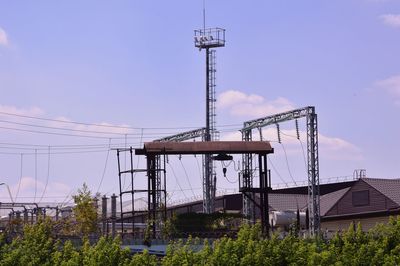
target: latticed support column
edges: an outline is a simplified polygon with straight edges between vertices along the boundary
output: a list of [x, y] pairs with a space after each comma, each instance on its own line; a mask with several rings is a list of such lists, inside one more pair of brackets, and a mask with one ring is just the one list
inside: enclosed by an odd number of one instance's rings
[[319, 173], [318, 140], [317, 113], [316, 115], [313, 107], [311, 111], [307, 116], [307, 133], [308, 175], [308, 195], [309, 203], [308, 201], [309, 219], [310, 233], [313, 237], [318, 234], [320, 230], [320, 208], [319, 204], [320, 200], [319, 185]]

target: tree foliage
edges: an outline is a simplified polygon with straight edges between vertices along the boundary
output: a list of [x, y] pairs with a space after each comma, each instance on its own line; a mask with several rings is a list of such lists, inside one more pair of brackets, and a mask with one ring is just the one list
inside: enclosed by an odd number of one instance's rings
[[86, 236], [92, 233], [96, 233], [98, 229], [97, 223], [98, 221], [98, 217], [97, 210], [95, 206], [95, 202], [87, 185], [84, 182], [81, 189], [78, 189], [78, 193], [73, 196], [74, 201], [76, 205], [73, 209], [77, 225], [77, 230], [81, 235]]
[[149, 254], [146, 250], [141, 254], [131, 255], [129, 250], [122, 249], [120, 239], [100, 238], [93, 246], [86, 239], [81, 246], [75, 246], [70, 240], [63, 243], [54, 239], [53, 232], [54, 222], [44, 219], [32, 226], [25, 226], [23, 234], [9, 243], [4, 235], [0, 235], [0, 265], [54, 265], [58, 266], [81, 265], [121, 265], [125, 266], [134, 265], [227, 265], [231, 266], [240, 265], [394, 265], [400, 265], [400, 219], [391, 219], [388, 224], [380, 224], [368, 232], [362, 231], [360, 225], [355, 226], [350, 225], [349, 229], [341, 234], [336, 234], [331, 240], [300, 238], [294, 234], [290, 234], [284, 238], [274, 235], [269, 240], [262, 237], [259, 225], [252, 226], [243, 225], [236, 239], [225, 237], [215, 240], [211, 245], [210, 241], [189, 238], [186, 242], [181, 240], [172, 243], [168, 246], [166, 256], [161, 259]]

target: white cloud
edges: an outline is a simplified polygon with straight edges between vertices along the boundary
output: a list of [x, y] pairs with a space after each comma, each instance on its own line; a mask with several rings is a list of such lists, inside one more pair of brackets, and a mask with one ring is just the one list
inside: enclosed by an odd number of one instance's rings
[[0, 105], [0, 111], [0, 116], [4, 116], [7, 114], [1, 114], [2, 113], [12, 114], [30, 116], [39, 116], [44, 114], [44, 111], [41, 109], [37, 107], [33, 107], [25, 109], [23, 108], [18, 108], [14, 106], [4, 105]]
[[[54, 120], [58, 120], [66, 122], [66, 123], [54, 121], [48, 124], [53, 127], [54, 127], [77, 130], [82, 131], [105, 132], [111, 134], [130, 134], [135, 133], [133, 129], [125, 128], [130, 126], [125, 124], [119, 125], [117, 125], [105, 122], [95, 123], [96, 125], [74, 124], [75, 121], [65, 117], [58, 117]], [[74, 134], [87, 134], [84, 132], [74, 132]], [[69, 122], [73, 122], [74, 123], [69, 123]], [[98, 125], [102, 125], [100, 126], [96, 126]]]
[[246, 103], [253, 104], [259, 104], [263, 102], [264, 98], [261, 96], [254, 94], [252, 94], [248, 95], [242, 92], [234, 90], [229, 90], [220, 94], [218, 100], [218, 107], [222, 108], [227, 107], [229, 107], [236, 104]]
[[376, 86], [385, 91], [391, 96], [393, 97], [396, 104], [400, 104], [400, 75], [397, 75], [393, 76], [383, 80], [381, 80], [375, 83]]
[[[35, 191], [35, 185], [37, 188], [36, 194], [36, 198], [38, 201], [41, 197], [46, 185], [43, 181], [39, 180], [38, 179], [36, 184], [34, 177], [26, 176], [21, 179], [21, 182], [19, 192], [19, 197], [23, 195], [25, 197], [34, 197]], [[42, 201], [47, 202], [46, 197], [54, 197], [65, 196], [71, 193], [71, 188], [67, 185], [63, 183], [49, 180], [44, 197]], [[10, 185], [10, 189], [13, 197], [15, 201], [15, 199], [19, 184], [19, 180], [15, 183]], [[58, 198], [62, 201], [63, 199]]]
[[[319, 156], [322, 158], [332, 160], [351, 160], [358, 161], [362, 159], [362, 154], [360, 149], [352, 143], [340, 138], [327, 136], [319, 133], [318, 137], [319, 149]], [[305, 152], [307, 148], [306, 132], [300, 130], [299, 132], [301, 143], [296, 137], [296, 129], [285, 129], [281, 131], [281, 141], [288, 155], [298, 156], [302, 154], [304, 148]], [[278, 157], [281, 146], [278, 142], [277, 131], [275, 127], [269, 127], [262, 130], [263, 140], [271, 141], [271, 145], [275, 148], [275, 153]], [[226, 141], [240, 141], [242, 137], [240, 132], [234, 132], [221, 135], [221, 140]], [[253, 131], [253, 140], [259, 140], [260, 138], [259, 131]], [[300, 146], [303, 145], [303, 148]]]
[[280, 97], [274, 100], [267, 100], [263, 97], [259, 95], [253, 94], [246, 94], [242, 92], [235, 90], [228, 90], [219, 94], [217, 103], [217, 107], [221, 109], [228, 109], [231, 115], [236, 116], [242, 116], [257, 117], [269, 115], [286, 111], [290, 110], [295, 108], [293, 103], [286, 98]]
[[383, 14], [385, 15], [381, 15], [380, 18], [384, 23], [385, 24], [392, 27], [396, 27], [400, 28], [400, 14]]
[[0, 26], [0, 45], [2, 45], [7, 46], [9, 42], [8, 43], [8, 38], [6, 33]]
[[[123, 127], [130, 127], [127, 124], [117, 125], [105, 122], [97, 123], [93, 123], [97, 125], [93, 125], [77, 124], [72, 120], [63, 116], [54, 118], [54, 120], [60, 120], [58, 121], [50, 121], [52, 120], [44, 121], [40, 121], [40, 124], [36, 123], [39, 121], [34, 121], [34, 123], [32, 119], [21, 117], [17, 117], [19, 116], [44, 117], [45, 111], [38, 107], [23, 108], [19, 108], [14, 106], [6, 105], [0, 105], [0, 117], [11, 121], [24, 123], [57, 128], [71, 130], [76, 130], [70, 134], [81, 135], [95, 135], [101, 137], [118, 137], [123, 138], [123, 134], [128, 134], [137, 133], [140, 139], [140, 131], [127, 128]], [[97, 132], [104, 132], [104, 134], [96, 133]], [[121, 134], [119, 136], [116, 134]]]

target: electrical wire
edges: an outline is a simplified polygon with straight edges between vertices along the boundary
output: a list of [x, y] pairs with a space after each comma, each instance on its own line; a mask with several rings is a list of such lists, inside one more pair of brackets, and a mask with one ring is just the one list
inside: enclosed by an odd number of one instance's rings
[[294, 178], [293, 177], [293, 176], [290, 169], [288, 158], [285, 147], [284, 146], [282, 143], [280, 143], [283, 149], [285, 157], [287, 168], [290, 176], [295, 185], [297, 186], [297, 184]]
[[[127, 156], [127, 152], [125, 152], [124, 155], [124, 168], [125, 172], [127, 170], [126, 166]], [[127, 150], [127, 136], [125, 133], [124, 146], [125, 150]], [[122, 187], [125, 189], [126, 176], [124, 174], [123, 176], [123, 183]], [[133, 170], [132, 168], [131, 170]]]
[[283, 183], [287, 186], [285, 187], [288, 187], [288, 183], [285, 181], [277, 170], [276, 168], [269, 157], [267, 157], [270, 165], [271, 165], [275, 172]]
[[[223, 174], [224, 177], [229, 183], [234, 184], [238, 183], [238, 179], [237, 181], [233, 181], [229, 180], [227, 176], [225, 175], [227, 174]], [[232, 162], [234, 160], [231, 160], [228, 165], [225, 165], [225, 164], [222, 160], [221, 163], [222, 168], [226, 168], [229, 167], [229, 166]]]
[[39, 201], [39, 203], [41, 202], [46, 192], [48, 184], [50, 173], [50, 156], [51, 152], [50, 154], [51, 147], [49, 145], [48, 148], [48, 160], [47, 167], [48, 165], [47, 170], [47, 176], [45, 186], [41, 197]]
[[288, 134], [287, 134], [282, 131], [281, 133], [286, 136], [294, 138], [296, 138], [300, 143], [302, 151], [302, 155], [305, 167], [305, 170], [308, 176], [308, 172], [307, 161], [304, 148], [303, 143], [300, 137], [295, 136]]
[[166, 164], [168, 164], [171, 170], [176, 181], [176, 184], [179, 186], [180, 190], [183, 194], [185, 198], [188, 198], [184, 192], [177, 178], [174, 170], [171, 164], [169, 162]]
[[196, 162], [199, 173], [200, 183], [202, 184], [203, 181], [202, 176], [202, 170], [201, 170], [199, 162], [197, 156], [195, 155], [194, 157], [196, 158]]
[[[109, 146], [106, 144], [71, 144], [69, 145], [52, 145], [52, 149], [72, 149], [77, 148], [77, 149], [81, 148], [92, 147], [99, 147], [99, 148], [103, 147], [104, 148]], [[41, 149], [43, 150], [47, 150], [48, 145], [40, 144], [30, 144], [14, 143], [4, 142], [0, 142], [0, 145], [20, 146], [33, 147], [34, 147], [39, 150]], [[112, 146], [114, 146], [118, 147], [125, 144], [126, 143], [113, 143]], [[132, 146], [134, 145], [138, 145], [138, 143], [128, 143], [128, 145]], [[26, 148], [29, 149], [35, 149], [33, 148]]]
[[74, 189], [71, 189], [69, 193], [66, 195], [64, 199], [60, 205], [61, 206], [66, 206], [64, 205], [67, 201], [69, 197], [70, 199], [72, 192], [73, 194]]
[[103, 170], [102, 176], [99, 184], [97, 190], [96, 194], [99, 193], [102, 183], [104, 179], [107, 167], [107, 166], [109, 155], [111, 143], [111, 139], [109, 139], [109, 150], [108, 148], [106, 157], [105, 161], [105, 164]]
[[[73, 124], [89, 126], [93, 126], [107, 128], [133, 129], [135, 130], [140, 129], [155, 130], [174, 129], [180, 130], [181, 129], [196, 129], [200, 127], [196, 126], [191, 126], [169, 127], [140, 127], [122, 126], [114, 125], [102, 124], [90, 123], [74, 121], [69, 121], [57, 119], [53, 119], [41, 117], [24, 115], [12, 113], [4, 112], [0, 112], [0, 114], [5, 115], [17, 117], [27, 118], [32, 119], [46, 121], [56, 122], [68, 124]], [[241, 124], [228, 124], [224, 125], [220, 125], [219, 127], [232, 127], [241, 126]]]
[[20, 177], [19, 179], [18, 186], [16, 194], [14, 198], [15, 198], [15, 201], [17, 201], [18, 195], [19, 193], [22, 180], [23, 172], [23, 155], [21, 152], [20, 163]]
[[[63, 136], [72, 137], [88, 138], [99, 139], [107, 139], [110, 137], [104, 136], [84, 135], [78, 134], [65, 133], [57, 132], [42, 131], [36, 130], [32, 130], [17, 128], [15, 128], [0, 126], [0, 129], [4, 129], [17, 131], [35, 133], [53, 135]], [[156, 135], [152, 136], [150, 136], [142, 137], [148, 139], [160, 138], [165, 136], [163, 135]], [[124, 139], [124, 137], [113, 137], [113, 139]], [[128, 139], [137, 139], [140, 137], [128, 137]]]
[[35, 169], [34, 167], [35, 173], [35, 185], [34, 198], [34, 202], [36, 201], [37, 189], [37, 149], [35, 149]]
[[36, 133], [54, 135], [64, 136], [73, 137], [89, 138], [104, 139], [108, 139], [108, 137], [95, 136], [89, 135], [84, 135], [72, 134], [53, 132], [48, 132], [44, 131], [32, 130], [23, 129], [6, 127], [0, 126], [0, 129], [3, 129], [12, 130], [25, 132]]
[[[141, 129], [141, 137], [139, 143], [139, 147], [143, 146], [142, 145], [143, 139], [142, 139], [144, 131], [144, 129]], [[142, 156], [137, 156], [136, 164], [135, 168], [138, 169], [140, 161], [140, 157]], [[133, 173], [133, 177], [131, 181], [131, 185], [132, 187], [133, 185], [132, 181], [133, 182], [134, 182], [137, 172], [135, 172]], [[122, 188], [123, 186], [123, 190], [125, 190], [126, 189], [125, 184], [125, 176], [124, 178], [124, 182]], [[126, 148], [127, 150], [127, 147]]]
[[192, 192], [193, 196], [196, 196], [191, 185], [191, 183], [189, 179], [189, 177], [187, 173], [186, 168], [185, 168], [183, 163], [181, 159], [179, 159], [181, 165], [184, 171], [185, 175], [186, 178], [189, 185], [189, 187]]
[[[109, 128], [133, 129], [141, 129], [144, 127], [134, 127], [126, 126], [108, 125], [92, 123], [79, 122], [73, 121], [67, 121], [63, 120], [46, 118], [40, 117], [30, 116], [11, 113], [5, 112], [0, 112], [0, 114], [18, 117], [20, 117], [39, 120], [56, 122], [70, 124], [76, 124], [80, 125], [93, 126]], [[195, 129], [198, 127], [192, 127], [186, 126], [184, 127], [166, 127], [160, 128], [162, 127], [156, 127], [153, 128], [151, 127], [145, 129], [150, 129], [154, 130], [159, 129], [184, 129], [191, 128]]]
[[[79, 154], [96, 153], [101, 153], [107, 151], [107, 149], [103, 149], [99, 150], [95, 150], [79, 151], [59, 152], [50, 152], [51, 155], [70, 154]], [[20, 155], [21, 153], [11, 152], [0, 152], [0, 154], [9, 155]], [[35, 153], [33, 152], [31, 153], [22, 153], [23, 155], [35, 155]], [[36, 153], [39, 155], [46, 155], [49, 153], [44, 153], [45, 152], [41, 153]]]
[[[0, 120], [1, 123], [5, 123], [19, 125], [33, 127], [49, 129], [60, 130], [76, 132], [91, 133], [101, 134], [116, 135], [125, 135], [126, 133], [111, 132], [101, 131], [85, 130], [70, 128], [64, 128], [48, 126], [41, 125], [37, 125], [25, 123], [10, 121], [4, 120]], [[131, 134], [134, 135], [136, 134]]]

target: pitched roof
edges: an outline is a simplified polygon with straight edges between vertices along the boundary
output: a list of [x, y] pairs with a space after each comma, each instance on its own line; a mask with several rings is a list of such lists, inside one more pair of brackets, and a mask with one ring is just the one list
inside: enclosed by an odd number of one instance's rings
[[322, 216], [326, 215], [327, 212], [343, 197], [348, 190], [350, 190], [350, 187], [343, 189], [326, 194], [320, 197], [320, 215]]
[[282, 211], [293, 210], [293, 211], [298, 209], [296, 208], [302, 209], [306, 207], [307, 205], [307, 200], [308, 196], [307, 195], [295, 194], [270, 194], [268, 195], [269, 201], [269, 205], [273, 210]]
[[400, 179], [390, 179], [370, 178], [361, 178], [361, 180], [365, 182], [393, 201], [397, 204], [399, 204], [400, 206]]

